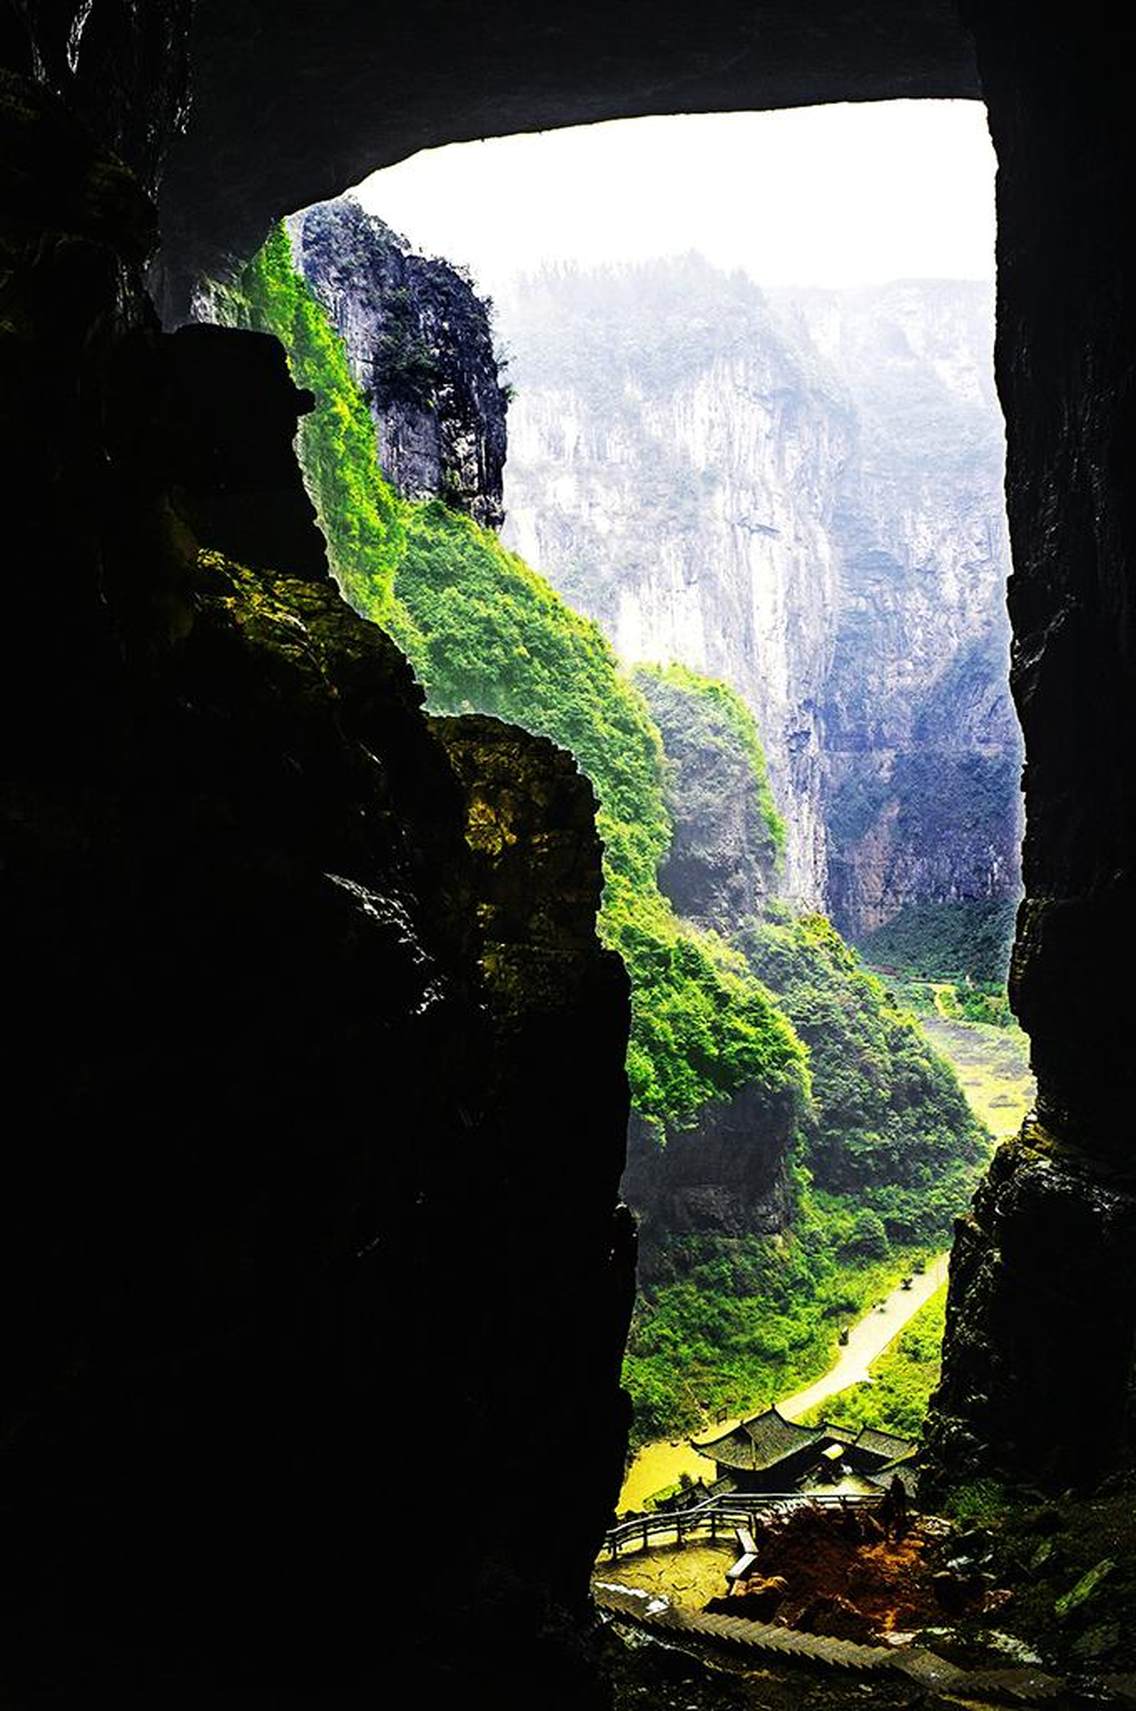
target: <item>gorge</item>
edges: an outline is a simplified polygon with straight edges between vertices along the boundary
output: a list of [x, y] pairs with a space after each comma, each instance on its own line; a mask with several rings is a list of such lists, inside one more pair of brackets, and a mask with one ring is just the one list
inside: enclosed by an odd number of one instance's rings
[[[498, 387], [487, 312], [466, 281], [442, 261], [422, 262], [379, 220], [348, 199], [297, 214], [236, 282], [203, 298], [203, 312], [279, 334], [316, 407], [301, 429], [301, 461], [327, 529], [335, 571], [353, 603], [399, 637], [426, 686], [433, 710], [501, 714], [572, 748], [595, 785], [606, 848], [601, 934], [622, 956], [632, 979], [631, 1122], [623, 1192], [641, 1220], [640, 1297], [625, 1374], [633, 1400], [635, 1442], [657, 1431], [700, 1425], [724, 1394], [784, 1393], [830, 1358], [840, 1318], [888, 1276], [946, 1239], [986, 1149], [952, 1072], [823, 919], [780, 902], [787, 831], [773, 799], [754, 715], [734, 690], [678, 666], [625, 672], [590, 625], [474, 519], [496, 505], [496, 471], [484, 447], [505, 447], [504, 390]], [[404, 447], [413, 439], [440, 449], [408, 470]], [[481, 375], [481, 417], [463, 377]], [[414, 393], [403, 387], [408, 351], [414, 352]], [[446, 340], [436, 337], [438, 300], [446, 304]], [[361, 424], [348, 443], [338, 438], [343, 419]], [[494, 492], [479, 491], [478, 472], [490, 466]]]
[[1008, 692], [1008, 627], [1003, 592], [1009, 561], [1002, 496], [1003, 436], [992, 376], [993, 292], [981, 283], [921, 280], [879, 287], [763, 291], [691, 257], [587, 274], [563, 269], [520, 281], [494, 304], [517, 394], [510, 413], [505, 538], [605, 629], [624, 659], [677, 661], [730, 683], [755, 711], [788, 832], [785, 893], [830, 915], [857, 942], [905, 910], [917, 918], [940, 904], [999, 911], [1006, 947], [1020, 885], [1019, 736]]

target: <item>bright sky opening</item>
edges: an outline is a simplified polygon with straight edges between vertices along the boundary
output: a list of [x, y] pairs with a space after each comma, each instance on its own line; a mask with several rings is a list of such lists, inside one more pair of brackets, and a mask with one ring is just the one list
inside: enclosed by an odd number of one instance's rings
[[981, 102], [925, 100], [836, 105], [772, 112], [631, 119], [426, 150], [366, 179], [355, 194], [420, 251], [466, 266], [484, 291], [547, 262], [622, 263], [697, 250], [716, 266], [744, 268], [760, 285], [857, 285], [903, 278], [992, 278], [994, 261], [994, 157]]

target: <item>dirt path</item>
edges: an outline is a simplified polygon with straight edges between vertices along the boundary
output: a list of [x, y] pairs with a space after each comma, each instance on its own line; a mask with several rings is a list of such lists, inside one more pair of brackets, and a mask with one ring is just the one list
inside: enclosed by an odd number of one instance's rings
[[[873, 1308], [850, 1329], [848, 1345], [840, 1349], [838, 1359], [822, 1378], [776, 1405], [787, 1418], [797, 1418], [810, 1408], [848, 1386], [866, 1380], [870, 1366], [946, 1279], [948, 1256], [945, 1252], [930, 1262], [924, 1275], [914, 1277], [910, 1291], [899, 1286], [882, 1302], [882, 1310]], [[717, 1475], [714, 1463], [697, 1452], [685, 1439], [647, 1444], [637, 1453], [627, 1474], [620, 1497], [618, 1512], [641, 1509], [648, 1498], [678, 1481], [683, 1473], [710, 1481]], [[731, 1419], [701, 1435], [703, 1439], [720, 1437], [736, 1421]]]
[[839, 1358], [824, 1376], [805, 1389], [777, 1404], [785, 1418], [796, 1419], [813, 1407], [847, 1387], [868, 1380], [870, 1366], [946, 1280], [950, 1254], [944, 1252], [928, 1264], [925, 1273], [914, 1277], [910, 1289], [896, 1288], [878, 1308], [873, 1309], [851, 1328], [847, 1345], [840, 1350]]

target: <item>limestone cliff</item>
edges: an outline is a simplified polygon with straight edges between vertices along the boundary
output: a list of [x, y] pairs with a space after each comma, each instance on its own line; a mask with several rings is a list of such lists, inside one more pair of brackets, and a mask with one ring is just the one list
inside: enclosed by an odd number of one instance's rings
[[505, 454], [505, 396], [499, 381], [487, 311], [462, 275], [446, 262], [415, 255], [394, 232], [346, 196], [308, 209], [289, 220], [296, 264], [344, 340], [354, 375], [369, 401], [376, 424], [381, 469], [403, 497], [439, 496], [488, 527], [502, 525], [502, 470]]
[[838, 568], [832, 525], [841, 471], [854, 452], [852, 409], [818, 362], [793, 347], [761, 293], [741, 276], [722, 277], [695, 257], [625, 272], [539, 276], [500, 301], [501, 328], [510, 345], [517, 393], [511, 414], [506, 486], [507, 538], [573, 602], [601, 622], [627, 661], [676, 660], [732, 684], [750, 703], [764, 738], [777, 801], [790, 827], [784, 886], [806, 902], [824, 896], [828, 860], [822, 812], [822, 702], [837, 620]]
[[572, 599], [602, 622], [626, 658], [680, 661], [731, 682], [757, 714], [788, 836], [783, 888], [792, 898], [826, 907], [844, 930], [859, 936], [910, 903], [1017, 896], [1019, 738], [1006, 687], [1008, 634], [1002, 594], [1008, 563], [1001, 492], [1002, 431], [990, 377], [992, 307], [986, 287], [933, 281], [845, 292], [787, 291], [769, 294], [690, 259], [622, 272], [542, 274], [499, 301], [518, 390], [510, 418], [506, 535]]

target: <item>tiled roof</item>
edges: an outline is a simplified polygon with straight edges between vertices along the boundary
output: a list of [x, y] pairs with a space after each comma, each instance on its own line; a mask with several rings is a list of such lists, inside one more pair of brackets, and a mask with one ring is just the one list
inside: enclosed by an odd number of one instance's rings
[[910, 1455], [916, 1448], [915, 1444], [899, 1436], [868, 1427], [864, 1427], [855, 1439], [855, 1447], [883, 1461], [889, 1462]]
[[695, 1446], [701, 1454], [712, 1459], [719, 1465], [745, 1472], [757, 1472], [766, 1470], [810, 1445], [818, 1443], [828, 1435], [825, 1428], [804, 1427], [785, 1420], [773, 1407], [762, 1413], [742, 1422], [720, 1438], [709, 1443], [700, 1443]]

